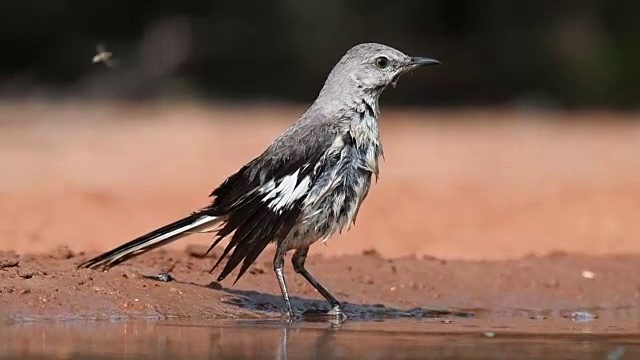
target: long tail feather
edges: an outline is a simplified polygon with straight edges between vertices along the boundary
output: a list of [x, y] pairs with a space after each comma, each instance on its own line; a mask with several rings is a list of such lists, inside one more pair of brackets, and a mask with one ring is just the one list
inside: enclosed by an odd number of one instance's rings
[[210, 231], [221, 220], [217, 217], [195, 213], [191, 215], [160, 228], [91, 259], [79, 265], [78, 267], [87, 268], [97, 268], [108, 269], [122, 262], [151, 250], [162, 246], [194, 233], [202, 231]]

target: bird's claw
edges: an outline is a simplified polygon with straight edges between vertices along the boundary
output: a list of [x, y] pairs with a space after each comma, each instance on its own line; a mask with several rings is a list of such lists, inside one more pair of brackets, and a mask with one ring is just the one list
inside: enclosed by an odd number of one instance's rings
[[306, 310], [302, 315], [303, 320], [307, 321], [316, 322], [326, 322], [324, 321], [343, 323], [347, 318], [347, 317], [339, 304], [332, 307], [329, 311], [317, 310]]

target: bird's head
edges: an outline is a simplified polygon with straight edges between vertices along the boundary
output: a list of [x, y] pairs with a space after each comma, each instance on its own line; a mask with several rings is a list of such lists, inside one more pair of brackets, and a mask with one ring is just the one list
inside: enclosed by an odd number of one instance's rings
[[350, 79], [356, 86], [365, 90], [380, 91], [380, 92], [390, 84], [395, 87], [400, 76], [419, 67], [430, 65], [440, 64], [440, 62], [434, 59], [425, 57], [411, 57], [395, 49], [385, 45], [373, 43], [365, 43], [354, 46], [346, 53], [334, 69], [334, 75]]

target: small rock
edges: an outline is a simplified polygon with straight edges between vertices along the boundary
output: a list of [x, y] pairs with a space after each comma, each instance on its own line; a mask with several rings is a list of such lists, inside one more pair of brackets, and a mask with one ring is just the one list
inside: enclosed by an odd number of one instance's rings
[[494, 332], [484, 332], [484, 334], [483, 334], [485, 337], [492, 338], [496, 336], [496, 333]]
[[394, 292], [395, 290], [396, 292], [396, 287], [390, 287], [390, 291]]
[[216, 290], [222, 290], [223, 288], [223, 287], [220, 283], [216, 281], [213, 281], [207, 285], [207, 287]]
[[18, 273], [19, 276], [24, 279], [29, 279], [38, 274], [37, 271], [33, 270], [25, 269], [27, 270], [19, 270]]
[[570, 319], [576, 322], [589, 322], [594, 320], [598, 317], [596, 315], [587, 311], [576, 311], [571, 314]]
[[22, 289], [20, 292], [21, 295], [30, 294], [31, 292], [31, 290], [29, 289]]
[[372, 248], [370, 249], [368, 249], [364, 250], [362, 254], [365, 256], [371, 256], [380, 257], [380, 255], [378, 251], [376, 249]]
[[19, 260], [16, 258], [3, 258], [1, 259], [0, 260], [0, 269], [15, 267], [19, 265]]
[[175, 280], [171, 274], [169, 273], [161, 273], [157, 275], [156, 278], [159, 281], [166, 282], [170, 282], [174, 280]]
[[170, 282], [175, 280], [175, 278], [169, 273], [158, 273], [160, 274], [152, 275], [146, 275], [140, 274], [140, 277], [147, 279], [163, 282]]
[[581, 274], [583, 278], [588, 279], [594, 279], [596, 274], [591, 271], [587, 270], [583, 270]]

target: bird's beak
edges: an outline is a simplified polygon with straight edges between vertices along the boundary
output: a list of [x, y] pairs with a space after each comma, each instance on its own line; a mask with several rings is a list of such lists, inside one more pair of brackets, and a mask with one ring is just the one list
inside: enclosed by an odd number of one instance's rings
[[405, 73], [410, 72], [416, 68], [431, 65], [436, 65], [441, 63], [439, 61], [431, 58], [421, 57], [411, 57], [409, 61], [394, 77], [391, 82], [391, 85], [395, 88], [397, 84], [398, 80], [401, 75]]
[[437, 60], [431, 58], [421, 57], [411, 57], [409, 64], [409, 66], [413, 68], [417, 67], [440, 64], [441, 63]]

